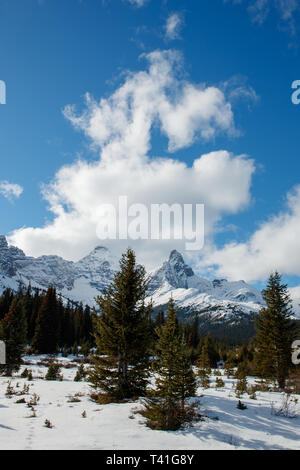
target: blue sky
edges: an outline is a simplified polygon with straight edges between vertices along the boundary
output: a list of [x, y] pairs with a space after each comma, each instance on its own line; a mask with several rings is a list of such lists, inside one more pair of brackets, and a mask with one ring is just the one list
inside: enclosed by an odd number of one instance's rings
[[[277, 267], [294, 286], [300, 283], [300, 214], [298, 219], [300, 172], [299, 130], [300, 126], [300, 107], [291, 103], [291, 83], [300, 78], [298, 22], [297, 1], [267, 1], [268, 10], [258, 11], [255, 0], [238, 2], [218, 0], [150, 0], [144, 3], [127, 0], [0, 0], [0, 77], [7, 85], [7, 104], [0, 106], [1, 165], [0, 186], [1, 233], [7, 235], [29, 254], [56, 253], [71, 258], [84, 254], [96, 243], [95, 235], [82, 234], [82, 226], [87, 221], [86, 231], [91, 230], [89, 216], [82, 207], [76, 223], [71, 227], [68, 217], [73, 210], [73, 195], [48, 187], [46, 201], [40, 190], [50, 183], [71, 185], [74, 180], [74, 163], [80, 158], [89, 165], [95, 165], [104, 144], [91, 132], [90, 123], [76, 124], [75, 119], [88, 108], [83, 96], [88, 92], [98, 103], [101, 98], [109, 99], [132, 76], [148, 69], [149, 58], [141, 57], [156, 51], [177, 51], [178, 56], [170, 73], [182, 87], [187, 83], [193, 86], [214, 87], [222, 92], [230, 105], [234, 119], [234, 132], [230, 123], [225, 130], [216, 125], [214, 135], [208, 139], [203, 138], [201, 125], [197, 126], [190, 141], [182, 143], [170, 152], [170, 135], [154, 118], [151, 129], [151, 144], [147, 149], [148, 158], [164, 157], [184, 162], [188, 168], [202, 155], [223, 150], [234, 156], [248, 155], [256, 169], [252, 172], [246, 166], [240, 169], [242, 177], [248, 170], [249, 190], [241, 190], [236, 209], [230, 203], [228, 208], [213, 207], [208, 236], [207, 249], [195, 263], [200, 271], [233, 278], [242, 277], [254, 283], [264, 282], [268, 269]], [[156, 261], [162, 260], [170, 246], [154, 247]], [[73, 176], [57, 178], [57, 172], [67, 164]], [[21, 185], [23, 193], [7, 192], [7, 183]], [[271, 248], [275, 259], [263, 255], [264, 247]], [[69, 105], [75, 105], [77, 110], [68, 113], [62, 111]], [[53, 208], [57, 203], [65, 212], [59, 215]], [[232, 173], [229, 166], [224, 173], [224, 179]], [[287, 194], [292, 194], [289, 208], [287, 202]], [[223, 189], [216, 186], [213, 191], [221, 193]], [[229, 184], [234, 188], [238, 182], [233, 180]], [[68, 227], [63, 231], [63, 219]], [[265, 239], [271, 235], [270, 243]]]

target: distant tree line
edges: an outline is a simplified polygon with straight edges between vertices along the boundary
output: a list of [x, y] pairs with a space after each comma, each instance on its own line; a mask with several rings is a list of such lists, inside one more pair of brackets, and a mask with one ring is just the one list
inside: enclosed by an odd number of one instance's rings
[[[55, 354], [56, 352], [63, 351], [69, 352], [78, 346], [83, 346], [91, 348], [94, 343], [93, 328], [93, 317], [94, 313], [89, 306], [85, 306], [63, 299], [61, 295], [57, 295], [55, 287], [51, 287], [46, 291], [39, 289], [20, 285], [18, 292], [15, 292], [10, 289], [6, 289], [0, 298], [0, 326], [6, 330], [6, 335], [16, 336], [14, 332], [14, 323], [22, 330], [21, 335], [24, 340], [22, 345], [30, 347], [30, 352], [40, 354]], [[2, 333], [5, 339], [5, 334]]]

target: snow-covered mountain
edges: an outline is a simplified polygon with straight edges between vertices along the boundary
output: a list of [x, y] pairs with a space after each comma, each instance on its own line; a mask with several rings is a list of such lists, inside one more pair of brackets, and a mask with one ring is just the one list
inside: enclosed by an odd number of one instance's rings
[[[190, 266], [186, 264], [181, 254], [176, 251], [172, 251], [168, 260], [157, 270], [149, 274], [149, 301], [152, 300], [156, 310], [165, 308], [171, 295], [179, 308], [181, 316], [187, 319], [197, 314], [203, 323], [213, 323], [218, 324], [224, 322], [238, 323], [255, 315], [264, 303], [260, 292], [243, 281], [229, 282], [224, 279], [211, 281], [196, 275]], [[50, 284], [55, 286], [64, 297], [92, 305], [95, 297], [109, 285], [118, 266], [117, 259], [104, 247], [97, 247], [87, 256], [77, 262], [67, 261], [57, 256], [27, 257], [22, 250], [8, 245], [5, 236], [0, 236], [0, 292], [7, 287], [17, 289], [20, 281], [27, 286], [30, 282], [33, 287], [47, 288]]]
[[165, 262], [161, 268], [151, 274], [149, 294], [156, 310], [165, 309], [169, 300], [170, 296], [175, 300], [181, 319], [189, 320], [194, 318], [197, 313], [200, 327], [204, 331], [214, 331], [218, 333], [226, 327], [233, 328], [241, 335], [241, 326], [244, 331], [243, 336], [248, 328], [250, 337], [253, 330], [254, 318], [264, 303], [261, 292], [242, 281], [230, 282], [224, 279], [211, 281], [196, 275], [191, 268], [185, 262], [181, 254], [174, 250], [170, 256], [169, 260]]
[[64, 296], [72, 300], [89, 304], [93, 304], [95, 298], [103, 289], [109, 285], [113, 278], [114, 273], [117, 268], [117, 261], [105, 247], [98, 246], [87, 256], [82, 259], [78, 262], [67, 261], [60, 257], [56, 256], [44, 256], [37, 258], [27, 257], [22, 250], [8, 245], [5, 237], [0, 235], [0, 291], [7, 286], [17, 290], [20, 281], [27, 286], [30, 282], [33, 287], [47, 288], [51, 285], [56, 287]]
[[171, 252], [169, 260], [164, 263], [162, 267], [150, 275], [150, 293], [156, 306], [161, 305], [169, 300], [171, 293], [178, 306], [185, 307], [195, 307], [203, 309], [213, 305], [219, 305], [223, 307], [233, 308], [237, 306], [245, 312], [255, 312], [259, 310], [263, 304], [261, 292], [242, 281], [234, 282], [229, 282], [224, 279], [211, 281], [197, 276], [189, 266], [185, 262], [181, 254], [175, 250]]

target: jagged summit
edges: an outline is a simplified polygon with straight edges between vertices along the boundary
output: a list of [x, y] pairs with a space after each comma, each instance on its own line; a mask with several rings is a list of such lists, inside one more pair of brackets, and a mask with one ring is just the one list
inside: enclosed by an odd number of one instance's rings
[[168, 302], [170, 297], [172, 296], [178, 307], [188, 312], [201, 312], [206, 315], [231, 316], [238, 312], [249, 313], [257, 312], [263, 304], [263, 300], [260, 292], [256, 289], [248, 285], [244, 281], [230, 282], [225, 279], [217, 279], [213, 281], [197, 276], [191, 267], [186, 264], [182, 255], [179, 251], [173, 250], [167, 262], [163, 263], [162, 267], [151, 274], [149, 293], [154, 305], [158, 305], [165, 306]]
[[169, 261], [171, 262], [173, 260], [178, 260], [180, 262], [184, 263], [184, 260], [182, 254], [176, 250], [172, 250], [169, 257]]

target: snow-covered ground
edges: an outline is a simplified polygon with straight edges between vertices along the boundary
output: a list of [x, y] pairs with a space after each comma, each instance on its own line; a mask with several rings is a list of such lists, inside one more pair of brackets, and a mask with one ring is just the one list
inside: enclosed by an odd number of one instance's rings
[[[35, 393], [41, 398], [36, 408], [36, 417], [30, 417], [33, 411], [24, 404], [15, 403], [21, 396], [6, 397], [8, 378], [0, 377], [0, 449], [59, 449], [150, 450], [243, 449], [300, 449], [300, 395], [296, 397], [299, 401], [294, 407], [298, 417], [293, 419], [276, 416], [272, 412], [272, 405], [279, 408], [283, 396], [278, 393], [257, 393], [257, 400], [251, 400], [246, 394], [240, 399], [249, 409], [242, 411], [237, 409], [237, 399], [232, 387], [235, 380], [224, 377], [225, 385], [224, 389], [214, 389], [215, 378], [212, 378], [212, 388], [205, 390], [199, 388], [198, 393], [201, 412], [207, 416], [204, 421], [198, 422], [192, 427], [175, 432], [152, 431], [146, 427], [141, 416], [132, 413], [139, 403], [96, 405], [89, 397], [91, 390], [86, 382], [73, 382], [77, 368], [61, 368], [64, 378], [63, 382], [49, 382], [37, 377], [45, 377], [46, 367], [37, 365], [41, 357], [27, 357], [33, 365], [27, 367], [32, 370], [34, 378], [32, 382], [19, 378], [24, 366], [18, 375], [10, 381], [15, 390], [22, 391], [24, 384], [30, 386], [29, 394], [24, 396], [27, 403]], [[68, 397], [77, 395], [80, 402], [71, 403]], [[63, 365], [70, 364], [72, 358], [60, 359]], [[52, 429], [47, 428], [44, 424], [47, 418], [53, 425]], [[81, 415], [85, 410], [86, 418]]]

